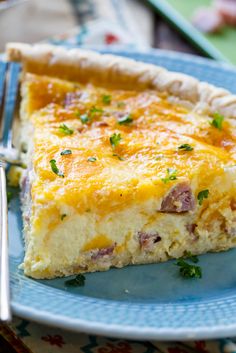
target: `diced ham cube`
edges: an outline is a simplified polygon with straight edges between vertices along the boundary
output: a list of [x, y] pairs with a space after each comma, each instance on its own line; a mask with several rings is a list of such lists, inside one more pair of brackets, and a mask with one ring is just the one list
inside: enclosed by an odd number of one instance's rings
[[109, 247], [98, 249], [92, 252], [91, 258], [94, 260], [100, 259], [106, 256], [110, 256], [112, 255], [115, 248], [115, 244]]
[[187, 223], [186, 228], [189, 233], [189, 234], [193, 235], [195, 230], [197, 226], [197, 224], [191, 223], [193, 224], [188, 224]]
[[174, 186], [168, 194], [164, 198], [162, 202], [160, 211], [162, 212], [173, 213], [180, 213], [189, 211], [194, 210], [195, 206], [195, 199], [189, 184], [187, 182], [183, 182]]
[[138, 232], [139, 243], [141, 248], [141, 249], [148, 250], [148, 251], [153, 249], [154, 244], [155, 244], [160, 241], [161, 241], [161, 238], [158, 233], [154, 233]]

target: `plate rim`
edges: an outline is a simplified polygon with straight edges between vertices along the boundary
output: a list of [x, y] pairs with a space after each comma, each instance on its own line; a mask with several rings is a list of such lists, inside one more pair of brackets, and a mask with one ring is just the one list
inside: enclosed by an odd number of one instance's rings
[[81, 319], [76, 318], [76, 319], [68, 318], [67, 316], [51, 314], [45, 311], [40, 311], [17, 304], [12, 303], [12, 309], [15, 315], [34, 322], [43, 324], [47, 326], [57, 327], [63, 329], [73, 332], [92, 334], [114, 338], [118, 338], [136, 340], [174, 341], [179, 340], [190, 341], [198, 339], [221, 339], [230, 336], [232, 337], [236, 335], [236, 324], [225, 325], [218, 325], [217, 328], [213, 327], [189, 328], [171, 329], [165, 328], [135, 328], [131, 325], [106, 324], [95, 322], [91, 322]]

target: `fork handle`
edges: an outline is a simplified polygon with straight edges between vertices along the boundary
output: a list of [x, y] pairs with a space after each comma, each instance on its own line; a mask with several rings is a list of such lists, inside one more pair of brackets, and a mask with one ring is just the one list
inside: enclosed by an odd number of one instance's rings
[[5, 170], [3, 165], [0, 165], [0, 321], [8, 321], [11, 319], [10, 300], [9, 278], [8, 247], [8, 221], [7, 217], [8, 213], [7, 199], [6, 182]]

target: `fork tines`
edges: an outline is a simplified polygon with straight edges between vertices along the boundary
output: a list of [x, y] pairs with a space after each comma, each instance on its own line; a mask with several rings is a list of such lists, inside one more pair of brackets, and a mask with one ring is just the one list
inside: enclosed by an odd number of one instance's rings
[[0, 61], [0, 97], [1, 127], [0, 134], [1, 146], [5, 148], [11, 148], [12, 140], [12, 125], [17, 96], [20, 70], [21, 69], [20, 64], [12, 62], [8, 62]]
[[10, 321], [11, 317], [10, 301], [9, 278], [8, 251], [8, 239], [7, 202], [5, 168], [6, 155], [15, 150], [12, 146], [12, 133], [11, 133], [13, 118], [15, 110], [17, 96], [20, 68], [19, 64], [0, 61], [0, 100], [1, 124], [0, 147], [0, 322]]

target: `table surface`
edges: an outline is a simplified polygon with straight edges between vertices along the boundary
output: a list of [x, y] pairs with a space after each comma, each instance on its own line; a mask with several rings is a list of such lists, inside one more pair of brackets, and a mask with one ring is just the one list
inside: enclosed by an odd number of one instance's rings
[[0, 353], [17, 353], [4, 338], [0, 336]]

